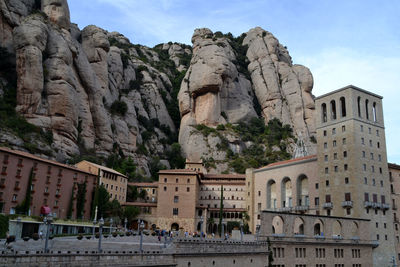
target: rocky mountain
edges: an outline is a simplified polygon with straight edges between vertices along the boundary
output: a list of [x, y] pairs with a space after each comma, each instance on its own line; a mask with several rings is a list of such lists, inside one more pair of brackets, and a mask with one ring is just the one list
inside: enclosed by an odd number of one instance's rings
[[[256, 145], [260, 146], [264, 157], [270, 157], [271, 152], [282, 151], [292, 153], [297, 141], [312, 154], [314, 147], [311, 136], [316, 132], [313, 120], [314, 104], [312, 93], [313, 79], [309, 69], [300, 65], [294, 65], [286, 48], [270, 33], [260, 28], [255, 28], [237, 38], [230, 34], [214, 33], [207, 29], [196, 29], [192, 38], [193, 47], [176, 43], [161, 44], [152, 48], [133, 44], [120, 33], [107, 31], [92, 25], [79, 29], [76, 24], [71, 23], [67, 0], [0, 0], [0, 100], [4, 104], [0, 108], [0, 119], [4, 122], [0, 128], [0, 143], [64, 161], [85, 156], [124, 158], [131, 156], [143, 176], [149, 176], [161, 167], [181, 167], [183, 158], [173, 158], [179, 154], [178, 135], [183, 156], [193, 160], [204, 159], [211, 171], [239, 171], [232, 162], [242, 160], [241, 155]], [[283, 123], [282, 130], [287, 123], [293, 130], [293, 134], [286, 135], [286, 139], [267, 143], [266, 139], [243, 138], [245, 126], [252, 121], [255, 126], [260, 117], [266, 124], [276, 118]], [[267, 137], [271, 127], [264, 127], [258, 134]]]

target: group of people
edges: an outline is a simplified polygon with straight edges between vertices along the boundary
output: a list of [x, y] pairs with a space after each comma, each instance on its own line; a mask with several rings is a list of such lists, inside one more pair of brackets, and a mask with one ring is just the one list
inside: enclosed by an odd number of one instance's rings
[[[179, 232], [177, 231], [169, 230], [171, 231], [162, 230], [157, 232], [158, 240], [160, 243], [162, 239], [163, 236], [166, 242], [168, 239], [168, 237], [171, 241], [173, 238], [178, 236]], [[185, 231], [184, 233], [184, 237], [187, 238], [191, 238], [191, 237], [195, 238], [198, 237], [202, 238], [206, 238], [207, 234], [202, 231], [200, 233], [196, 232], [191, 232]], [[224, 236], [224, 240], [228, 240], [230, 237], [229, 233], [225, 233]], [[211, 233], [211, 238], [215, 238], [215, 234], [213, 233]]]

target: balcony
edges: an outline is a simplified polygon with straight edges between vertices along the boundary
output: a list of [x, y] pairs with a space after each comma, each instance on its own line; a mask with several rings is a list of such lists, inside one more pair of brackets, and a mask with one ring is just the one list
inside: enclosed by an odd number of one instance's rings
[[373, 206], [373, 202], [367, 201], [364, 202], [364, 207], [367, 208], [372, 208]]
[[3, 189], [5, 188], [5, 184], [0, 184], [0, 188]]
[[352, 208], [353, 206], [353, 201], [343, 201], [342, 203], [342, 207], [345, 208]]
[[47, 196], [49, 195], [49, 192], [44, 192], [44, 195]]
[[16, 191], [18, 191], [22, 188], [18, 187], [14, 187], [15, 192]]
[[20, 179], [22, 176], [20, 175], [16, 175], [16, 178]]
[[390, 205], [385, 203], [382, 203], [381, 205], [383, 210], [387, 210], [390, 209]]
[[2, 174], [0, 175], [6, 176], [8, 174], [6, 173], [8, 172], [4, 171], [0, 173]]
[[60, 198], [61, 196], [61, 194], [56, 194], [56, 196], [55, 194], [56, 198]]
[[292, 211], [292, 207], [284, 207], [277, 210], [280, 212], [288, 212]]
[[325, 209], [332, 209], [333, 207], [333, 203], [331, 202], [327, 202], [325, 203], [321, 206]]
[[304, 207], [302, 204], [301, 206], [297, 206], [295, 207], [295, 211], [305, 211], [309, 210], [309, 206], [308, 205], [304, 205]]
[[373, 202], [372, 204], [372, 208], [377, 209], [378, 209], [382, 208], [382, 204], [377, 202]]

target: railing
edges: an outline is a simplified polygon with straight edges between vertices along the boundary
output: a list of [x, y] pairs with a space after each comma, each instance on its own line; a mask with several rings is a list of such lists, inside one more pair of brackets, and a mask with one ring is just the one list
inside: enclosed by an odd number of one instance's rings
[[373, 206], [373, 202], [367, 201], [364, 202], [364, 207], [367, 208], [371, 208]]
[[331, 202], [327, 202], [325, 203], [321, 206], [325, 209], [332, 209], [333, 207], [333, 203]]
[[350, 208], [353, 207], [353, 201], [343, 201], [342, 203], [342, 207], [346, 208]]
[[295, 209], [297, 211], [305, 211], [309, 210], [309, 206], [307, 205], [303, 205], [299, 206], [296, 206]]
[[385, 203], [382, 203], [382, 209], [386, 210], [390, 209], [390, 205]]

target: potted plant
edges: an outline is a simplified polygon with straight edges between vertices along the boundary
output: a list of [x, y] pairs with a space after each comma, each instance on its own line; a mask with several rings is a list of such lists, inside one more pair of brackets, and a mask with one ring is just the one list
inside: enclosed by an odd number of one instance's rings
[[119, 234], [120, 237], [123, 237], [124, 235], [123, 231], [122, 233], [121, 231]]
[[126, 236], [131, 236], [133, 234], [129, 231], [127, 231], [126, 234]]
[[36, 241], [39, 240], [39, 234], [37, 233], [33, 233], [32, 235], [32, 239]]
[[95, 235], [95, 239], [96, 237], [98, 239], [100, 236], [99, 232], [98, 234], [97, 232]]
[[78, 240], [82, 240], [83, 239], [83, 235], [81, 234], [80, 233], [77, 237]]
[[113, 232], [112, 235], [113, 237], [117, 237], [118, 233], [117, 235], [117, 232]]
[[50, 235], [49, 238], [50, 240], [54, 239], [54, 235]]
[[109, 237], [109, 235], [105, 235], [102, 237], [107, 238]]
[[91, 239], [91, 236], [86, 236], [86, 239], [89, 239], [87, 240]]
[[27, 241], [31, 238], [27, 236], [23, 237], [24, 242], [25, 241]]

